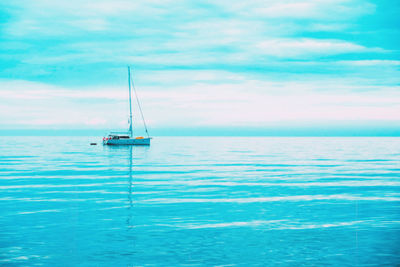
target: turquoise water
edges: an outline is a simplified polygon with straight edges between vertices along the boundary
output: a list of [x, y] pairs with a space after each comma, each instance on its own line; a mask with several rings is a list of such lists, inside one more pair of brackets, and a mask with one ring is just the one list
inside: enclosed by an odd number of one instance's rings
[[153, 139], [152, 147], [116, 147], [90, 146], [88, 142], [101, 140], [85, 137], [3, 137], [0, 148], [0, 265], [11, 266], [140, 266], [145, 265], [170, 266], [185, 265], [256, 266], [291, 265], [322, 266], [370, 266], [383, 265], [394, 266], [400, 263], [400, 138], [304, 138], [162, 137]]

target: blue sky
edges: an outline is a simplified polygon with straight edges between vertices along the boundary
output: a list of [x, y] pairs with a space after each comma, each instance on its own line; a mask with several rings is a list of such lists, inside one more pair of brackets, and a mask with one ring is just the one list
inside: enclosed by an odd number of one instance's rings
[[359, 127], [360, 131], [381, 128], [400, 129], [400, 5], [398, 1], [327, 0], [291, 1], [151, 1], [85, 1], [18, 0], [0, 2], [0, 129], [123, 129], [127, 127], [127, 79], [126, 68], [128, 64], [134, 66], [134, 77], [150, 129], [200, 129], [227, 128], [232, 129], [312, 128], [347, 129]]

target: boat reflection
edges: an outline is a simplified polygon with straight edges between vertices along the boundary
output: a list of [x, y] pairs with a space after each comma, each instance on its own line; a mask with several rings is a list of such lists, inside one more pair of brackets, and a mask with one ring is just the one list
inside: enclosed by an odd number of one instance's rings
[[128, 194], [129, 205], [128, 212], [128, 217], [126, 222], [129, 230], [132, 226], [133, 209], [132, 190], [132, 182], [133, 184], [132, 177], [132, 164], [133, 148], [131, 145], [129, 148], [129, 176], [128, 183], [129, 181]]
[[134, 210], [133, 203], [134, 202], [133, 195], [133, 154], [136, 153], [140, 155], [141, 157], [145, 155], [150, 148], [147, 146], [104, 146], [104, 150], [110, 153], [111, 159], [116, 158], [120, 159], [121, 157], [127, 159], [128, 171], [128, 175], [127, 179], [128, 183], [128, 204], [129, 202], [128, 209], [126, 223], [129, 229], [133, 227], [133, 214]]

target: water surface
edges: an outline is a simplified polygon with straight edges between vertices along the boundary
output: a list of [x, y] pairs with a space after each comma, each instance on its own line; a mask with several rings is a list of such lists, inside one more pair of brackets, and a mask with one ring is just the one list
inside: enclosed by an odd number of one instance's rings
[[101, 140], [91, 137], [4, 137], [0, 147], [0, 265], [21, 266], [45, 265], [50, 266], [131, 266], [156, 265], [163, 266], [192, 265], [272, 266], [276, 265], [353, 266], [396, 265], [400, 263], [400, 144], [400, 138], [302, 138], [166, 137], [154, 138], [151, 147], [116, 147], [90, 146], [89, 142]]

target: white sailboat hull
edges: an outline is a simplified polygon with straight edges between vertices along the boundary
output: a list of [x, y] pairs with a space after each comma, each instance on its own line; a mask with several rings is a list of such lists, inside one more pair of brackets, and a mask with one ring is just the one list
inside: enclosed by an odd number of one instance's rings
[[149, 146], [150, 144], [150, 139], [152, 138], [144, 138], [140, 139], [130, 138], [125, 138], [123, 139], [113, 139], [103, 140], [103, 144], [106, 145], [140, 145]]

